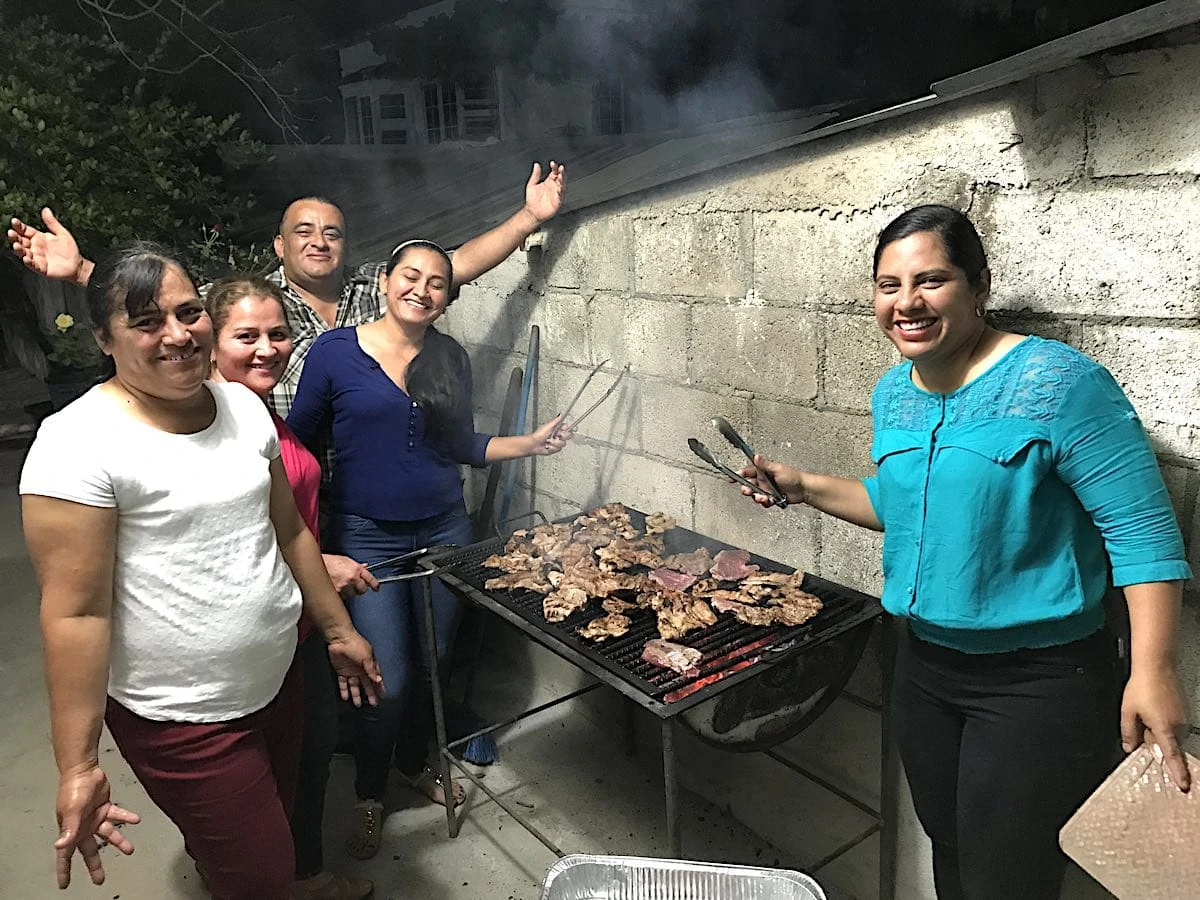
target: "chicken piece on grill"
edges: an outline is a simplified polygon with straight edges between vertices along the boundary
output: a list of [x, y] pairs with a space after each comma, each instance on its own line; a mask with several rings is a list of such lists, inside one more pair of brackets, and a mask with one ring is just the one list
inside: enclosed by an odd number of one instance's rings
[[683, 636], [689, 632], [707, 627], [717, 622], [717, 617], [706, 602], [681, 594], [674, 593], [657, 606], [656, 613], [659, 633], [663, 639], [670, 641]]
[[[727, 598], [712, 598], [711, 603], [713, 609], [723, 613], [729, 613], [743, 623], [756, 626], [766, 626], [776, 624], [779, 619], [780, 609], [769, 607], [761, 607]], [[735, 592], [721, 592], [725, 593], [737, 593]]]
[[616, 597], [607, 597], [602, 602], [602, 607], [608, 614], [620, 614], [639, 607], [635, 604]]
[[562, 621], [569, 617], [572, 613], [586, 605], [588, 601], [588, 594], [580, 588], [568, 586], [553, 591], [544, 598], [543, 603], [544, 618], [549, 622], [557, 622]]
[[709, 550], [705, 547], [701, 547], [690, 553], [677, 553], [664, 559], [662, 565], [680, 572], [696, 576], [706, 575], [713, 564], [713, 558]]
[[782, 624], [789, 626], [794, 626], [803, 624], [817, 615], [823, 607], [822, 601], [814, 595], [795, 588], [787, 588], [777, 596], [772, 597], [767, 601], [777, 613], [777, 620]]
[[600, 568], [609, 571], [619, 571], [638, 565], [654, 568], [663, 563], [657, 552], [644, 546], [642, 541], [632, 541], [622, 538], [617, 538], [612, 543], [595, 551], [600, 564]]
[[540, 573], [544, 570], [541, 560], [520, 552], [502, 554], [494, 554], [483, 561], [483, 566], [500, 570], [507, 573]]
[[564, 550], [571, 540], [571, 526], [567, 524], [555, 524], [551, 525], [539, 525], [531, 531], [531, 542], [535, 551], [542, 557], [555, 561], [560, 559]]
[[663, 512], [652, 512], [646, 518], [646, 534], [649, 535], [661, 534], [677, 526], [676, 519]]
[[558, 562], [565, 572], [577, 566], [594, 566], [596, 562], [593, 548], [585, 544], [572, 542], [565, 547], [561, 557]]
[[505, 553], [511, 553], [517, 550], [524, 550], [528, 553], [532, 546], [529, 537], [529, 532], [523, 529], [514, 531], [505, 544]]
[[486, 590], [512, 590], [524, 589], [538, 593], [547, 594], [552, 590], [552, 586], [540, 572], [519, 572], [507, 573], [487, 580], [484, 585]]
[[799, 571], [793, 573], [765, 572], [760, 571], [744, 578], [740, 583], [740, 590], [754, 600], [765, 599], [778, 593], [784, 588], [799, 588], [804, 578], [804, 573]]
[[641, 660], [659, 667], [671, 670], [683, 675], [694, 678], [700, 674], [697, 664], [702, 656], [701, 651], [665, 640], [653, 639], [647, 642], [643, 649]]
[[601, 643], [611, 637], [619, 637], [627, 633], [632, 621], [626, 616], [619, 613], [612, 613], [592, 619], [586, 626], [577, 630], [582, 637]]
[[717, 552], [710, 572], [713, 577], [725, 581], [738, 581], [759, 571], [759, 566], [748, 563], [749, 557], [748, 551], [738, 549], [728, 550]]

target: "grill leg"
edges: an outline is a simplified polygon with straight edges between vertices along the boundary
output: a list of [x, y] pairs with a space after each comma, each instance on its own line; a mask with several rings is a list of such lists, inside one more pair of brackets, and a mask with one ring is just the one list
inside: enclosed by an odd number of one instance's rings
[[431, 580], [436, 576], [431, 573], [421, 579], [423, 600], [425, 607], [426, 638], [428, 662], [430, 667], [432, 692], [438, 750], [438, 768], [443, 784], [448, 834], [451, 839], [457, 837], [460, 825], [453, 799], [452, 769], [449, 755], [442, 681], [438, 659]]
[[905, 626], [891, 616], [885, 615], [880, 620], [881, 707], [880, 711], [881, 731], [880, 823], [879, 844], [879, 900], [892, 900], [895, 896], [895, 880], [898, 837], [897, 833], [898, 811], [898, 786], [901, 775], [899, 756], [892, 743], [890, 706], [896, 651], [898, 638], [897, 629]]
[[662, 737], [665, 803], [668, 849], [669, 857], [678, 859], [682, 858], [681, 838], [678, 819], [677, 771], [673, 738], [672, 723], [670, 719], [662, 719]]

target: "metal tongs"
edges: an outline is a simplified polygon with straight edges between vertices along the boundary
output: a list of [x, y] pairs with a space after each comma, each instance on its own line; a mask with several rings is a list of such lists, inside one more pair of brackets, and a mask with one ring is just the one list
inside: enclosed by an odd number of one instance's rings
[[[396, 569], [432, 553], [450, 549], [458, 545], [448, 544], [422, 548], [412, 551], [366, 566], [366, 570], [374, 574], [383, 570]], [[377, 578], [379, 584], [410, 580], [422, 577], [427, 573], [423, 571], [411, 571]]]
[[[766, 483], [766, 487], [742, 476], [719, 460], [707, 446], [695, 438], [688, 438], [688, 446], [696, 455], [729, 479], [752, 490], [753, 493], [765, 495], [771, 500], [771, 504], [782, 509], [789, 505], [789, 501], [767, 472], [759, 470], [761, 476]], [[713, 419], [713, 424], [728, 442], [739, 449], [752, 464], [755, 453], [753, 449], [732, 426], [725, 418], [718, 416]]]
[[588, 408], [576, 418], [568, 423], [568, 417], [571, 411], [581, 398], [587, 387], [609, 360], [605, 359], [594, 367], [570, 402], [562, 413], [562, 421], [554, 433], [565, 426], [575, 430], [581, 422], [611, 396], [630, 369], [630, 364], [626, 364], [620, 371], [610, 387]]

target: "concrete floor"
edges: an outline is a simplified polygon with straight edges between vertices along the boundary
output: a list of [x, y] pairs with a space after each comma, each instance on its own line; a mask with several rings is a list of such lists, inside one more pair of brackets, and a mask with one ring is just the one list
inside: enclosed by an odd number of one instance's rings
[[[101, 753], [117, 799], [144, 818], [128, 832], [138, 851], [127, 859], [107, 850], [108, 881], [101, 889], [92, 886], [78, 863], [71, 889], [61, 894], [54, 888], [53, 861], [55, 771], [48, 738], [48, 713], [41, 671], [36, 587], [21, 539], [16, 485], [22, 450], [0, 447], [0, 582], [9, 586], [0, 598], [4, 627], [0, 632], [0, 766], [4, 773], [2, 800], [8, 814], [0, 818], [0, 898], [15, 900], [74, 896], [120, 900], [187, 900], [204, 897], [176, 830], [147, 799], [105, 733]], [[596, 717], [612, 704], [598, 704], [583, 716], [577, 707], [549, 712], [507, 732], [501, 739], [501, 762], [485, 771], [488, 784], [511, 799], [566, 852], [653, 856], [665, 854], [660, 758], [652, 745], [631, 757], [623, 751], [620, 724], [607, 728]], [[342, 757], [334, 760], [326, 826], [329, 867], [373, 878], [380, 900], [395, 898], [528, 900], [539, 896], [543, 878], [556, 858], [495, 804], [473, 791], [470, 814], [457, 840], [447, 839], [443, 811], [403, 789], [394, 790], [381, 853], [369, 863], [352, 862], [341, 850], [342, 820], [351, 804], [351, 763]], [[778, 852], [716, 808], [687, 792], [682, 797], [685, 857], [778, 866]], [[495, 697], [507, 693], [502, 676], [482, 679]], [[847, 896], [826, 888], [831, 898]]]

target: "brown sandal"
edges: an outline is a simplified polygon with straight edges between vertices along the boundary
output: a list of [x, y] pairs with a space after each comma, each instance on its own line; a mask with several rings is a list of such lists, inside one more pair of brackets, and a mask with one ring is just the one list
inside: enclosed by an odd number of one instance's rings
[[315, 876], [294, 882], [290, 894], [290, 900], [369, 900], [374, 894], [374, 884], [368, 880], [330, 872], [322, 872]]
[[[433, 803], [445, 806], [445, 793], [443, 777], [435, 772], [427, 765], [417, 776], [411, 776], [401, 773], [411, 788], [424, 796]], [[461, 806], [465, 802], [466, 796], [465, 790], [460, 783], [452, 779], [451, 781], [455, 807]]]
[[383, 804], [377, 801], [367, 800], [355, 804], [351, 826], [345, 841], [346, 852], [352, 857], [359, 860], [372, 859], [378, 851], [381, 843], [384, 809]]

